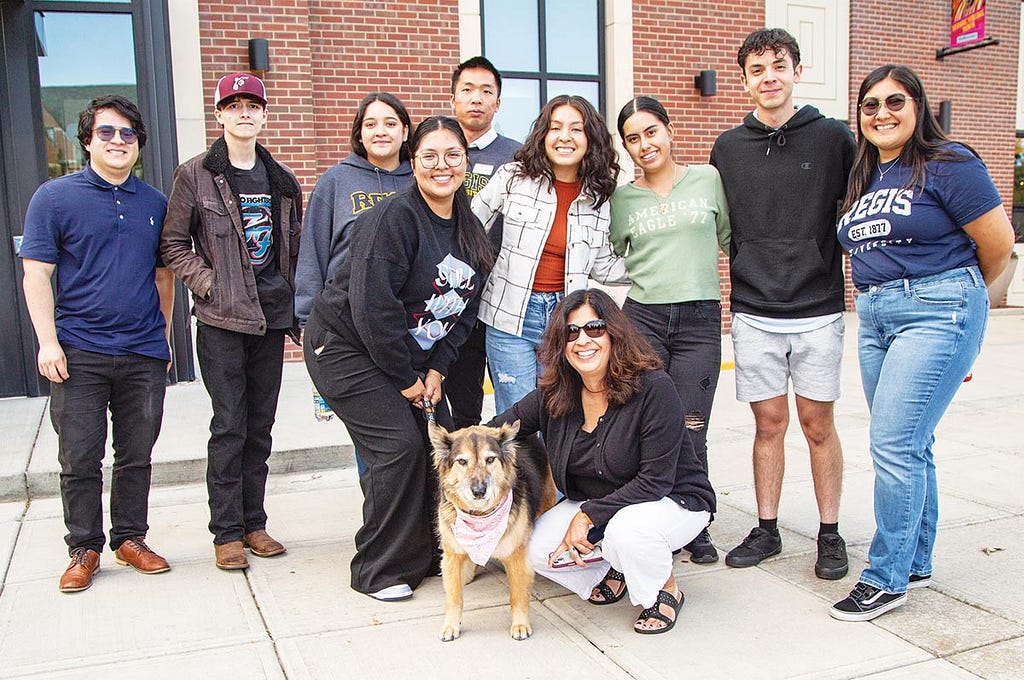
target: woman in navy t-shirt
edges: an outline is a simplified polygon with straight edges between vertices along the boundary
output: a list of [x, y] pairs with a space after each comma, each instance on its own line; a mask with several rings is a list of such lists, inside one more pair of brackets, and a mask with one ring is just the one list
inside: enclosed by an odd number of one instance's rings
[[830, 607], [833, 618], [851, 621], [867, 621], [906, 602], [906, 589], [929, 585], [938, 512], [936, 479], [932, 449], [934, 430], [979, 353], [990, 305], [986, 286], [1002, 273], [1010, 256], [1014, 235], [999, 195], [982, 161], [970, 147], [949, 141], [935, 122], [919, 77], [907, 66], [887, 65], [871, 71], [860, 87], [858, 102], [858, 150], [838, 230], [839, 240], [850, 256], [854, 283], [860, 292], [856, 302], [860, 325], [858, 347], [862, 381], [871, 414], [870, 447], [876, 474], [874, 496], [876, 527], [869, 554], [869, 565], [848, 597]]

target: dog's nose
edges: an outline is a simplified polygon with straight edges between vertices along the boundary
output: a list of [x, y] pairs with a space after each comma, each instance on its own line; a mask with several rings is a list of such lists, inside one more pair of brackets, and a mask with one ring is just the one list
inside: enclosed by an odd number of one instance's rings
[[475, 499], [481, 499], [485, 497], [487, 490], [487, 484], [484, 482], [476, 482], [472, 484], [471, 489], [473, 495]]

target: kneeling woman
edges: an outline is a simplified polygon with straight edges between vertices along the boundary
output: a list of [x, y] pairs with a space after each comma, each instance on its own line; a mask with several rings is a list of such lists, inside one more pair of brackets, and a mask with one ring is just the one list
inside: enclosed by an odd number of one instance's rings
[[[547, 447], [555, 483], [567, 498], [539, 518], [529, 547], [534, 570], [597, 605], [610, 604], [629, 594], [632, 603], [643, 607], [633, 629], [646, 635], [671, 629], [684, 599], [672, 575], [672, 552], [691, 542], [705, 527], [715, 509], [715, 494], [685, 432], [680, 399], [658, 356], [608, 295], [593, 289], [569, 293], [555, 309], [540, 349], [542, 375], [537, 388], [490, 424], [521, 421], [520, 435], [542, 432]], [[589, 564], [585, 561], [600, 539], [604, 559]], [[565, 553], [576, 562], [576, 566], [554, 566]]]
[[306, 328], [303, 346], [306, 364], [315, 386], [345, 425], [367, 469], [359, 478], [364, 496], [363, 525], [355, 536], [356, 552], [351, 565], [351, 588], [381, 600], [404, 600], [429, 572], [437, 549], [432, 520], [437, 510], [433, 500], [425, 422], [418, 408], [425, 400], [438, 407], [438, 422], [451, 428], [450, 416], [443, 405], [441, 383], [460, 346], [474, 326], [481, 284], [494, 259], [481, 225], [472, 214], [463, 186], [468, 145], [456, 120], [437, 115], [421, 122], [411, 139], [415, 185], [360, 216], [353, 226], [350, 253], [338, 273], [316, 298]]

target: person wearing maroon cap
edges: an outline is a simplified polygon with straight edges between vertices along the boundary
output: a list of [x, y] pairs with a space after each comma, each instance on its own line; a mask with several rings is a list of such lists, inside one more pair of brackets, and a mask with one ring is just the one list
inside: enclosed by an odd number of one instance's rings
[[246, 547], [255, 556], [268, 557], [286, 552], [284, 546], [266, 533], [265, 492], [271, 437], [280, 388], [285, 334], [298, 343], [299, 331], [294, 312], [294, 280], [302, 218], [302, 191], [292, 171], [277, 161], [256, 141], [267, 119], [267, 100], [264, 82], [249, 73], [233, 73], [220, 78], [213, 96], [214, 114], [224, 133], [207, 151], [182, 164], [176, 171], [161, 239], [161, 253], [165, 263], [192, 291], [197, 327], [197, 352], [203, 380], [214, 407], [208, 451], [207, 484], [217, 567], [224, 569], [247, 569]]

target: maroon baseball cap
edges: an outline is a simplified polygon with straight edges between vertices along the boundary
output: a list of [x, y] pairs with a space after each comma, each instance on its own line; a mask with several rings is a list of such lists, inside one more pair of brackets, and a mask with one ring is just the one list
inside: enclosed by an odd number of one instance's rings
[[214, 95], [214, 106], [219, 107], [223, 101], [238, 95], [246, 95], [258, 100], [265, 106], [267, 103], [266, 92], [264, 84], [258, 77], [252, 74], [243, 72], [239, 72], [226, 75], [219, 80]]

